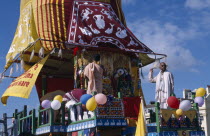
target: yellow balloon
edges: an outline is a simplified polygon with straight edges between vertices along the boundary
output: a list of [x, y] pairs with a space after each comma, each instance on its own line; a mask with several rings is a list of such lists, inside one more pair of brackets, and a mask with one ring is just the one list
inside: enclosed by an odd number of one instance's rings
[[90, 111], [94, 111], [96, 109], [97, 105], [96, 101], [94, 97], [93, 97], [89, 99], [86, 104], [86, 109]]
[[62, 104], [63, 97], [60, 95], [58, 95], [54, 97], [54, 100], [57, 100], [61, 102]]
[[177, 109], [176, 112], [177, 115], [179, 116], [183, 115], [183, 110], [181, 109]]
[[203, 88], [198, 88], [196, 91], [196, 97], [202, 97], [206, 94], [206, 90]]

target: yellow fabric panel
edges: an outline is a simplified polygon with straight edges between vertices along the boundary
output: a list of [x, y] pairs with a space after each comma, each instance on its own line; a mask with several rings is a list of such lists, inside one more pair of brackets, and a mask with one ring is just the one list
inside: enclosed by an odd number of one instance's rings
[[122, 4], [121, 0], [114, 0], [114, 1], [116, 4], [119, 16], [119, 18], [126, 27], [126, 22], [123, 11], [122, 10]]
[[152, 63], [156, 60], [154, 59], [149, 57], [147, 54], [139, 53], [139, 59], [141, 60], [142, 66], [142, 67]]
[[23, 1], [21, 8], [20, 16], [18, 24], [14, 38], [7, 55], [6, 58], [6, 63], [5, 68], [7, 68], [13, 63], [13, 59], [27, 47], [28, 47], [29, 43], [31, 43], [35, 41], [38, 38], [35, 27], [34, 22], [33, 14], [32, 9], [32, 4], [31, 0], [27, 2], [27, 3]]
[[59, 43], [67, 41], [67, 36], [66, 24], [65, 5], [66, 1], [62, 0], [55, 0], [57, 1], [51, 0], [46, 0], [42, 1], [38, 0], [33, 0], [33, 11], [35, 19], [36, 27], [39, 37], [42, 39], [49, 40], [47, 41], [42, 41], [42, 45], [45, 49], [47, 51], [51, 51], [54, 47], [59, 48], [60, 48], [60, 45], [63, 49], [65, 48], [63, 43]]
[[21, 0], [20, 5], [20, 11], [24, 9], [24, 7], [28, 5], [29, 2], [30, 4], [31, 0]]
[[[176, 119], [180, 119], [178, 118], [181, 117], [176, 114], [176, 110], [165, 109], [161, 109], [160, 111], [165, 121], [167, 122], [168, 120], [172, 115], [173, 114], [174, 115]], [[190, 111], [185, 111], [184, 110], [183, 115], [187, 116], [190, 120], [192, 122], [196, 115], [196, 110], [188, 110]]]
[[[172, 115], [174, 110], [162, 109], [161, 108], [160, 112], [163, 118], [166, 122], [169, 120]], [[174, 115], [176, 115], [175, 113]]]
[[196, 110], [191, 110], [187, 111], [183, 111], [185, 112], [183, 114], [187, 116], [190, 120], [192, 123], [193, 120], [196, 116]]
[[26, 98], [28, 98], [31, 92], [32, 88], [33, 87], [38, 76], [40, 72], [40, 71], [45, 63], [49, 56], [49, 55], [47, 56], [39, 62], [37, 63], [26, 72], [14, 80], [7, 89], [4, 93], [1, 98], [1, 102], [4, 104], [8, 103], [7, 102], [8, 97], [11, 96]]
[[[63, 20], [61, 21], [63, 21], [63, 25], [66, 26], [66, 23], [64, 19], [65, 17], [65, 11], [64, 4], [64, 0], [62, 0], [62, 16]], [[67, 32], [66, 27], [64, 27], [64, 32], [66, 35]], [[67, 39], [67, 37], [68, 36], [64, 35], [64, 38]]]
[[178, 132], [178, 136], [190, 136], [189, 131], [185, 130], [180, 130], [182, 131], [176, 131]]
[[144, 111], [143, 107], [143, 103], [142, 102], [140, 103], [139, 112], [137, 124], [135, 135], [136, 136], [146, 136], [147, 135], [146, 132], [146, 127], [145, 123], [144, 114], [143, 109]]

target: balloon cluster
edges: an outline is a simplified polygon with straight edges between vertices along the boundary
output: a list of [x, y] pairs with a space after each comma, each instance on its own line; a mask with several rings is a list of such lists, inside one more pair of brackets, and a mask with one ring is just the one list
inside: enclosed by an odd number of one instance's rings
[[107, 98], [106, 95], [105, 95], [101, 93], [98, 94], [94, 95], [96, 96], [93, 96], [89, 94], [85, 94], [81, 96], [80, 101], [81, 103], [85, 105], [87, 110], [92, 111], [94, 111], [96, 109], [97, 105], [97, 104], [101, 104], [102, 105], [106, 103], [107, 102]]
[[52, 102], [50, 100], [46, 100], [42, 101], [41, 106], [44, 108], [50, 108], [50, 106], [53, 110], [57, 110], [60, 109], [63, 97], [60, 95], [56, 95], [58, 96], [55, 96]]
[[203, 96], [206, 94], [206, 90], [203, 88], [198, 88], [196, 91], [196, 96], [194, 102], [199, 104], [198, 105], [200, 108], [204, 103], [204, 101]]
[[[176, 113], [178, 116], [182, 116], [184, 111], [188, 111], [191, 107], [191, 103], [190, 100], [185, 100], [181, 101], [181, 104], [180, 102], [176, 97], [172, 96], [171, 96], [167, 99], [167, 103], [170, 108], [177, 109], [176, 112]], [[194, 99], [194, 103], [198, 103], [199, 108], [200, 107], [204, 104], [204, 100], [203, 97], [206, 93], [206, 90], [203, 88], [198, 88], [196, 91], [196, 98]]]

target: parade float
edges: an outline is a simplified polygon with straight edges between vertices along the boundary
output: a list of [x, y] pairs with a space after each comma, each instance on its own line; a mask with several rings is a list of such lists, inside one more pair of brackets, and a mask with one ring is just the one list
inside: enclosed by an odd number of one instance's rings
[[[1, 98], [1, 102], [6, 105], [8, 98], [12, 96], [24, 98], [28, 98], [33, 87], [35, 84], [40, 103], [39, 109], [27, 110], [27, 106], [24, 106], [24, 110], [14, 110], [14, 125], [11, 131], [12, 135], [16, 135], [27, 136], [31, 135], [50, 136], [100, 136], [123, 136], [134, 135], [139, 136], [143, 135], [154, 136], [172, 135], [176, 136], [181, 135], [195, 135], [204, 136], [204, 132], [201, 129], [198, 119], [198, 107], [196, 103], [192, 105], [186, 102], [170, 109], [160, 109], [158, 103], [154, 105], [155, 110], [149, 110], [149, 117], [145, 120], [145, 113], [146, 106], [142, 90], [139, 69], [167, 55], [154, 53], [151, 49], [137, 39], [133, 33], [127, 28], [126, 23], [121, 7], [121, 0], [56, 0], [52, 1], [48, 0], [21, 0], [20, 17], [18, 25], [13, 41], [6, 57], [6, 62], [5, 69], [1, 76], [2, 80], [5, 77], [15, 78]], [[84, 70], [86, 66], [93, 61], [92, 57], [95, 53], [100, 55], [100, 63], [103, 67], [103, 86], [102, 93], [93, 92], [92, 94], [85, 94], [88, 87], [88, 81], [84, 75]], [[26, 72], [17, 77], [13, 77], [14, 68], [20, 66]], [[180, 100], [171, 98], [173, 104], [175, 100], [179, 104]], [[155, 58], [150, 58], [148, 54], [153, 55]], [[4, 135], [8, 135], [7, 128]]]

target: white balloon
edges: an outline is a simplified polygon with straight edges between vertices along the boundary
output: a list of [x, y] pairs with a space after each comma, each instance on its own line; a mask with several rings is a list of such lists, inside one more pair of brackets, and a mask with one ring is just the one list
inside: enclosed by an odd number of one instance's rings
[[59, 100], [53, 100], [51, 103], [51, 108], [54, 110], [58, 110], [61, 106], [61, 104]]
[[188, 100], [184, 100], [180, 103], [179, 108], [180, 109], [182, 109], [184, 111], [188, 111], [191, 107], [191, 102]]

